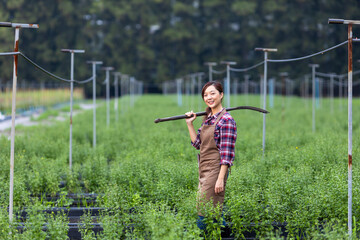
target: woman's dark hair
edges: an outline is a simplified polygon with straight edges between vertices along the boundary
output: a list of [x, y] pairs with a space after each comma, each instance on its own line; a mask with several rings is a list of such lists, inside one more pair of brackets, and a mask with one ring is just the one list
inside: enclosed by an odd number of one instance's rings
[[[210, 81], [208, 82], [203, 86], [201, 94], [202, 96], [203, 101], [204, 99], [204, 95], [206, 90], [209, 86], [213, 86], [218, 90], [220, 94], [223, 93], [223, 88], [221, 83], [217, 81]], [[204, 116], [203, 121], [205, 121], [205, 120], [208, 116], [211, 111], [211, 109], [212, 108], [208, 107], [206, 109], [206, 115]]]

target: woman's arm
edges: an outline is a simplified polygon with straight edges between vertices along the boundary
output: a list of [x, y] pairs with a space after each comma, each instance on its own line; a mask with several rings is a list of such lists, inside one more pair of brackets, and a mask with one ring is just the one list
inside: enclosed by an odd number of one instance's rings
[[225, 176], [227, 172], [228, 168], [228, 165], [221, 165], [220, 174], [219, 172], [218, 178], [215, 185], [215, 194], [216, 194], [220, 193], [224, 191], [224, 182]]
[[192, 142], [196, 142], [195, 141], [197, 137], [197, 133], [193, 125], [193, 122], [196, 118], [196, 114], [192, 111], [190, 112], [184, 113], [188, 116], [194, 115], [194, 116], [190, 118], [186, 118], [186, 121], [190, 136]]

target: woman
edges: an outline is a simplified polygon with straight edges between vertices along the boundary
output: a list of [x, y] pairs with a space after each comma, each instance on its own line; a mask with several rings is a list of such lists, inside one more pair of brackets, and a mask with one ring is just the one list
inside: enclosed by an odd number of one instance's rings
[[223, 93], [223, 89], [221, 83], [212, 81], [207, 83], [203, 86], [202, 93], [202, 97], [207, 106], [206, 110], [207, 114], [204, 118], [202, 125], [196, 133], [192, 122], [196, 119], [196, 114], [191, 111], [186, 113], [187, 117], [193, 115], [191, 118], [187, 118], [186, 121], [190, 135], [192, 145], [201, 152], [198, 156], [199, 170], [199, 184], [198, 191], [199, 197], [197, 206], [199, 218], [198, 223], [199, 228], [203, 229], [205, 226], [203, 223], [204, 215], [200, 210], [203, 205], [211, 201], [214, 207], [220, 206], [221, 209], [224, 199], [226, 182], [229, 168], [232, 166], [235, 154], [235, 144], [237, 136], [237, 130], [235, 121], [222, 105]]

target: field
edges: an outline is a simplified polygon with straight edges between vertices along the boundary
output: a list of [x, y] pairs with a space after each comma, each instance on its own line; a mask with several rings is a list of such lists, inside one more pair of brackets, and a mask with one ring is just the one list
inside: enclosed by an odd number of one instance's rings
[[[16, 98], [16, 106], [17, 110], [27, 110], [31, 108], [39, 106], [44, 107], [50, 107], [56, 104], [70, 101], [70, 90], [67, 88], [58, 88], [56, 89], [25, 89], [27, 90], [20, 89], [17, 91]], [[4, 92], [0, 92], [0, 111], [4, 114], [11, 114], [12, 100], [12, 91], [10, 88], [6, 88]], [[74, 100], [80, 100], [84, 98], [83, 89], [79, 88], [75, 88], [73, 94]]]
[[[7, 213], [9, 185], [9, 169], [10, 143], [6, 137], [1, 137], [0, 168], [0, 205], [0, 239], [66, 239], [69, 229], [66, 211], [56, 213], [44, 210], [59, 207], [69, 208], [73, 201], [66, 196], [71, 193], [93, 193], [98, 195], [96, 201], [87, 205], [103, 209], [95, 222], [101, 223], [102, 231], [95, 234], [91, 229], [95, 219], [86, 214], [81, 217], [81, 234], [84, 239], [173, 239], [221, 239], [220, 224], [209, 218], [207, 233], [201, 233], [196, 226], [197, 214], [195, 204], [198, 173], [196, 157], [197, 152], [191, 145], [185, 122], [181, 120], [154, 124], [156, 118], [182, 114], [190, 109], [191, 101], [198, 111], [198, 98], [184, 99], [184, 107], [177, 107], [176, 96], [144, 95], [135, 101], [135, 106], [122, 112], [117, 123], [113, 112], [110, 126], [106, 128], [106, 105], [99, 107], [97, 111], [97, 148], [92, 149], [92, 110], [73, 117], [73, 170], [68, 170], [68, 149], [69, 127], [67, 122], [58, 122], [51, 126], [17, 127], [16, 131], [25, 133], [16, 138], [14, 205], [18, 214], [15, 223], [9, 226]], [[273, 109], [268, 107], [265, 157], [262, 153], [262, 114], [246, 110], [230, 112], [237, 122], [238, 136], [236, 147], [236, 158], [228, 181], [224, 215], [234, 238], [239, 239], [246, 237], [247, 232], [253, 232], [261, 239], [282, 239], [285, 229], [288, 239], [347, 239], [347, 109], [345, 100], [334, 100], [334, 113], [330, 113], [330, 99], [323, 99], [320, 107], [316, 111], [316, 132], [312, 133], [311, 116], [311, 101], [294, 97], [285, 99], [276, 96]], [[353, 164], [353, 209], [355, 234], [359, 234], [360, 194], [358, 161], [360, 128], [359, 99], [355, 99], [353, 105]], [[232, 96], [232, 105], [245, 105], [260, 106], [260, 96]], [[25, 208], [27, 212], [26, 221], [19, 216]], [[55, 200], [47, 200], [46, 196], [60, 196]], [[196, 128], [201, 124], [198, 118]], [[48, 231], [42, 231], [45, 224]]]

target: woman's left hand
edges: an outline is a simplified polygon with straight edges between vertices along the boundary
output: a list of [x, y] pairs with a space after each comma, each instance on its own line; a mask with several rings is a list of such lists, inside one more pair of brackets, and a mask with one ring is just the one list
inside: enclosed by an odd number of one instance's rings
[[218, 178], [215, 185], [215, 194], [218, 194], [224, 191], [224, 179], [220, 179]]

